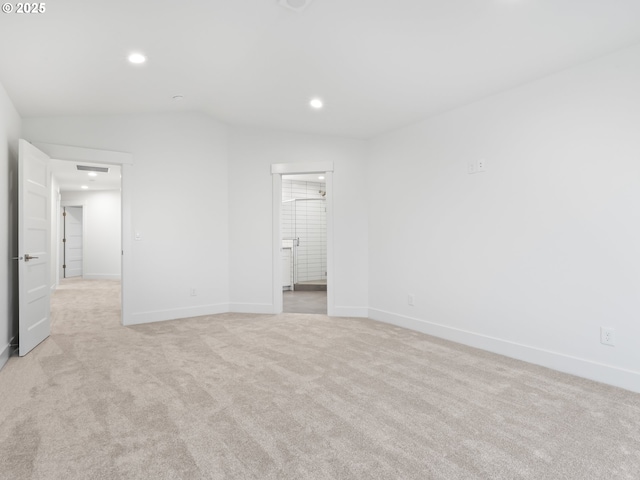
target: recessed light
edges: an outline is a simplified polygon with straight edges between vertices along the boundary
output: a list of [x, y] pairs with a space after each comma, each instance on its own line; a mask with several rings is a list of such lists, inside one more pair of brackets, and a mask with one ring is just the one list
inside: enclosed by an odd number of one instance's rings
[[85, 185], [81, 186], [82, 189], [88, 189], [89, 187]]
[[145, 62], [146, 62], [146, 58], [143, 54], [139, 53], [133, 53], [128, 56], [128, 58], [129, 62], [135, 64], [141, 64]]
[[279, 3], [282, 6], [296, 12], [302, 12], [311, 4], [312, 0], [280, 0]]
[[95, 172], [88, 172], [88, 176], [92, 177], [96, 177], [97, 175], [97, 173]]
[[184, 96], [180, 94], [172, 96], [172, 99], [177, 102], [180, 102], [184, 100]]
[[319, 109], [323, 107], [323, 103], [321, 99], [317, 98], [315, 98], [310, 101], [310, 106], [316, 109]]
[[318, 179], [323, 180], [326, 178], [323, 176], [319, 176]]

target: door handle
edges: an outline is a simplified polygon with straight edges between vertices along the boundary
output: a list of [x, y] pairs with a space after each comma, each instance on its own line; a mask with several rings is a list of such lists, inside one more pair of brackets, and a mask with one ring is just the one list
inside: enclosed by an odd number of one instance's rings
[[29, 262], [27, 261], [34, 259], [38, 259], [39, 257], [28, 255], [30, 254], [26, 254], [25, 257], [25, 262]]

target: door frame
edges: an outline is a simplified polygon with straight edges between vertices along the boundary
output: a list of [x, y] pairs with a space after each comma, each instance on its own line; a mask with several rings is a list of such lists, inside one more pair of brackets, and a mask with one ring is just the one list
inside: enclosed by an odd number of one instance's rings
[[283, 312], [282, 271], [282, 263], [281, 254], [282, 242], [281, 219], [282, 189], [282, 175], [309, 174], [321, 174], [325, 175], [326, 205], [327, 283], [327, 314], [332, 317], [335, 311], [334, 288], [334, 277], [333, 208], [333, 177], [334, 167], [333, 162], [305, 162], [301, 163], [271, 164], [272, 184], [272, 242], [273, 278], [272, 282], [273, 288], [273, 314], [279, 314]]
[[110, 165], [117, 165], [121, 167], [121, 277], [121, 325], [129, 324], [130, 299], [128, 293], [129, 277], [133, 271], [132, 244], [133, 230], [132, 226], [131, 209], [133, 190], [132, 180], [133, 176], [134, 157], [131, 153], [92, 149], [88, 148], [36, 142], [32, 142], [34, 146], [46, 153], [51, 159], [80, 162], [99, 163]]

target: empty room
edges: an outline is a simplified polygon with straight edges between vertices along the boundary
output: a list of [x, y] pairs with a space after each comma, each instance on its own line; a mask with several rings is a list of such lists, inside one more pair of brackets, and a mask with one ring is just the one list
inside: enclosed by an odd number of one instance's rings
[[262, 0], [110, 1], [59, 0], [37, 3], [4, 2], [0, 14], [0, 226], [0, 419], [0, 479], [498, 479], [638, 479], [640, 470], [640, 26], [640, 2], [587, 0]]

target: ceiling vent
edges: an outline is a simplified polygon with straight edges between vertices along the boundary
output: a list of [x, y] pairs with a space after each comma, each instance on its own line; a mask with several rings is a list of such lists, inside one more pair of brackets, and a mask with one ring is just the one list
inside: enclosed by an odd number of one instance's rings
[[106, 167], [101, 167], [89, 166], [77, 165], [77, 170], [82, 171], [96, 172], [103, 173], [108, 173], [110, 168]]
[[279, 0], [279, 4], [284, 7], [290, 10], [297, 12], [302, 12], [311, 4], [312, 0]]

